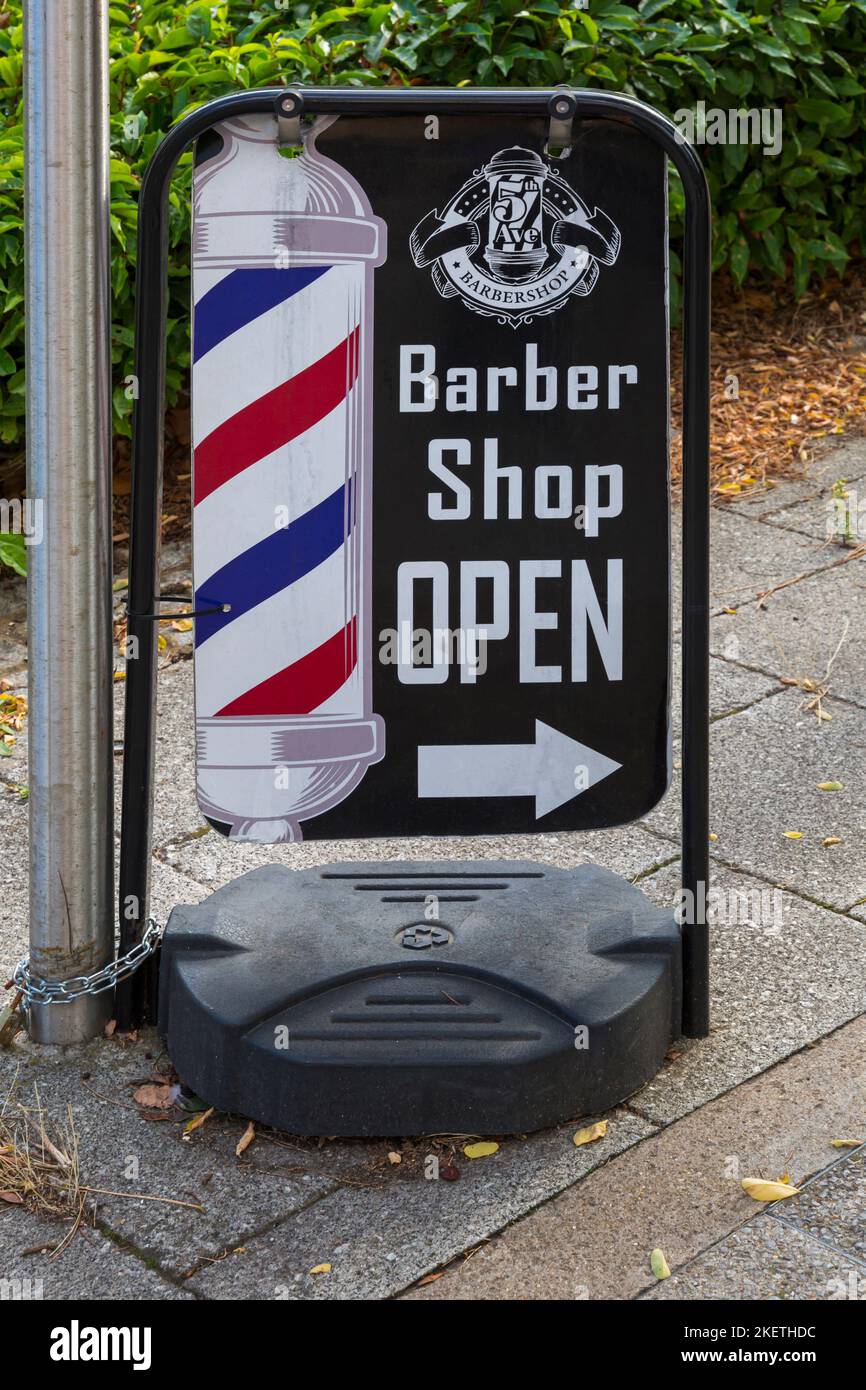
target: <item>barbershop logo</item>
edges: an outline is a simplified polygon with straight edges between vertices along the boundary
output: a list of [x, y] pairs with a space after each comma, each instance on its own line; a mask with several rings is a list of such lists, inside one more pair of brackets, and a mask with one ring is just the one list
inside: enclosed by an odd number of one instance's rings
[[619, 230], [603, 211], [589, 208], [559, 174], [532, 151], [515, 147], [499, 152], [460, 189], [441, 214], [434, 209], [417, 224], [409, 239], [412, 258], [420, 269], [431, 265], [434, 284], [443, 298], [459, 297], [468, 308], [513, 326], [556, 310], [571, 296], [586, 297], [597, 283], [600, 265], [612, 266], [618, 257], [621, 239]]

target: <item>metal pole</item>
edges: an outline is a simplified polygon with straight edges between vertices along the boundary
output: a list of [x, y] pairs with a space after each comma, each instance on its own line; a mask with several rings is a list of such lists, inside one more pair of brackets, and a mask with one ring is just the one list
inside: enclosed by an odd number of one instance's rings
[[[110, 343], [108, 252], [109, 212], [108, 6], [90, 0], [24, 0], [27, 439], [27, 496], [42, 507], [43, 537], [29, 549], [30, 967], [33, 974], [55, 982], [103, 967], [113, 953], [113, 892]], [[68, 1043], [85, 1040], [100, 1030], [111, 1009], [110, 992], [61, 1004], [35, 1004], [29, 1014], [30, 1037], [39, 1042]]]

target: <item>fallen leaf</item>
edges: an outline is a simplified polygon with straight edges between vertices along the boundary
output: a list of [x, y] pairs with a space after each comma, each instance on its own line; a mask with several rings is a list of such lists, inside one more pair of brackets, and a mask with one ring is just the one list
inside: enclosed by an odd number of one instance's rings
[[574, 1145], [579, 1147], [596, 1141], [604, 1137], [607, 1133], [608, 1121], [600, 1121], [590, 1126], [580, 1130], [573, 1135], [573, 1141]]
[[182, 618], [175, 620], [172, 624], [173, 630], [180, 632], [189, 632], [193, 627], [193, 621], [188, 618]]
[[710, 832], [709, 837], [710, 841], [714, 842], [718, 840], [718, 836], [715, 832]]
[[422, 1287], [439, 1279], [444, 1276], [444, 1271], [440, 1271], [435, 1273], [432, 1273], [419, 1280], [417, 1287]]
[[784, 837], [793, 840], [798, 840], [803, 838], [803, 832], [795, 831], [785, 831], [783, 833]]
[[250, 1122], [244, 1132], [236, 1147], [235, 1153], [237, 1157], [240, 1157], [253, 1140], [255, 1136], [255, 1127], [253, 1122]]
[[864, 1141], [861, 1139], [835, 1139], [831, 1141], [832, 1147], [839, 1149], [854, 1148], [859, 1147]]
[[460, 1175], [460, 1171], [455, 1165], [447, 1164], [439, 1167], [439, 1178], [446, 1181], [455, 1181], [459, 1179]]
[[0, 1190], [0, 1200], [12, 1204], [23, 1204], [23, 1197], [18, 1193], [6, 1190]]
[[755, 1178], [744, 1178], [741, 1182], [741, 1186], [747, 1194], [755, 1200], [761, 1202], [770, 1202], [787, 1198], [798, 1194], [800, 1189], [790, 1184]]
[[105, 1024], [103, 1032], [106, 1038], [111, 1038], [115, 1033], [117, 1026], [117, 1019], [111, 1019]]
[[470, 1159], [477, 1159], [489, 1156], [497, 1152], [499, 1148], [498, 1143], [490, 1141], [482, 1141], [467, 1145], [463, 1148], [463, 1152], [466, 1157]]
[[333, 1266], [329, 1263], [322, 1263], [310, 1269], [309, 1274], [312, 1275], [327, 1274], [331, 1272]]
[[133, 1094], [133, 1098], [137, 1104], [147, 1109], [163, 1109], [173, 1107], [177, 1088], [173, 1086], [147, 1083], [139, 1087]]
[[671, 1272], [663, 1252], [659, 1247], [651, 1251], [650, 1262], [652, 1272], [658, 1280], [662, 1280], [670, 1277]]
[[214, 1108], [212, 1107], [194, 1116], [183, 1128], [183, 1135], [189, 1135], [203, 1125], [206, 1121], [214, 1112]]
[[841, 837], [830, 836], [822, 839], [822, 847], [830, 847], [834, 845], [842, 843]]
[[387, 1156], [390, 1164], [395, 1165], [402, 1163], [402, 1155], [395, 1151], [390, 1151]]
[[818, 789], [827, 792], [832, 792], [844, 790], [843, 784], [838, 781], [829, 781], [816, 784]]

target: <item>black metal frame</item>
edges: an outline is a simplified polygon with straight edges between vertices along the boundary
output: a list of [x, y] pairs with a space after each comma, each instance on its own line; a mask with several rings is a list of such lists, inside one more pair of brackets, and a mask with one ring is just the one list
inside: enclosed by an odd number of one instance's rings
[[[167, 197], [177, 160], [196, 139], [225, 118], [256, 113], [295, 117], [300, 115], [493, 114], [560, 116], [563, 89], [412, 89], [271, 88], [217, 98], [189, 115], [166, 135], [151, 158], [142, 183], [139, 202], [135, 368], [140, 392], [134, 409], [128, 630], [137, 659], [127, 661], [120, 869], [120, 949], [127, 952], [139, 938], [146, 922], [151, 850], [157, 635], [156, 614], [162, 480], [168, 241]], [[685, 192], [683, 347], [683, 611], [682, 887], [691, 891], [693, 905], [703, 900], [697, 889], [708, 880], [709, 570], [709, 363], [711, 214], [708, 189], [700, 159], [666, 117], [634, 99], [607, 91], [573, 89], [577, 119], [607, 119], [633, 126], [661, 146], [680, 174]], [[683, 1031], [690, 1036], [705, 1036], [709, 1030], [709, 939], [706, 921], [683, 926]], [[132, 1028], [148, 1015], [148, 975], [141, 970], [117, 988], [118, 1027]]]

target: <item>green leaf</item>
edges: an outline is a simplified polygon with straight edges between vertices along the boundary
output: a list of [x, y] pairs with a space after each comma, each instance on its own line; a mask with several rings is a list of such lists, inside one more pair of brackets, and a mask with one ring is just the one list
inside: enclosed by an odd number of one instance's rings
[[26, 576], [27, 570], [27, 565], [25, 539], [23, 535], [7, 532], [0, 532], [0, 564], [6, 566], [22, 576]]
[[600, 35], [598, 26], [595, 21], [589, 14], [584, 11], [579, 11], [576, 17], [579, 20], [591, 41], [594, 44], [598, 43]]
[[775, 224], [784, 214], [784, 208], [769, 208], [750, 215], [747, 221], [748, 230], [753, 233], [760, 233], [765, 231]]
[[742, 284], [748, 271], [750, 258], [750, 248], [747, 239], [740, 234], [732, 245], [729, 256], [729, 261], [733, 277], [737, 285]]
[[822, 123], [833, 123], [850, 119], [847, 108], [835, 102], [818, 98], [804, 98], [796, 103], [795, 110], [804, 120]]

